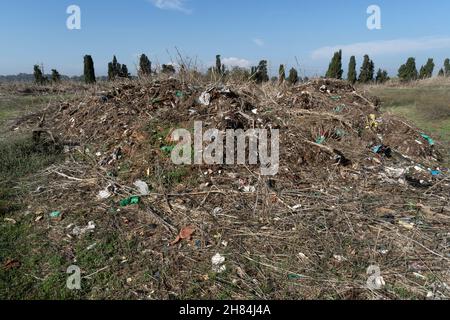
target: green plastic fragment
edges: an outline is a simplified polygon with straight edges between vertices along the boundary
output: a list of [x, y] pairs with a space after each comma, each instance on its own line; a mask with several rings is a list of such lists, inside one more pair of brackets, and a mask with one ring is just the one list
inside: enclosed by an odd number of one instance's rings
[[165, 146], [161, 148], [161, 151], [168, 153], [171, 153], [174, 149], [176, 147], [172, 146]]
[[326, 141], [326, 137], [325, 136], [321, 136], [317, 138], [316, 141], [317, 144], [322, 144]]
[[140, 203], [140, 199], [141, 200], [139, 196], [133, 196], [126, 199], [121, 200], [120, 202], [120, 206], [123, 207], [131, 205], [135, 205]]
[[423, 139], [424, 138], [430, 145], [430, 146], [434, 146], [435, 145], [435, 141], [430, 137], [427, 135], [422, 133], [421, 135]]
[[303, 278], [303, 276], [296, 274], [289, 274], [288, 277], [289, 280], [298, 280]]
[[331, 96], [331, 99], [334, 100], [340, 100], [342, 97], [338, 95], [336, 96]]
[[176, 94], [176, 96], [180, 98], [183, 97], [183, 92], [179, 91], [177, 91]]
[[50, 217], [54, 219], [62, 217], [61, 216], [61, 212], [59, 211], [55, 211], [50, 213]]

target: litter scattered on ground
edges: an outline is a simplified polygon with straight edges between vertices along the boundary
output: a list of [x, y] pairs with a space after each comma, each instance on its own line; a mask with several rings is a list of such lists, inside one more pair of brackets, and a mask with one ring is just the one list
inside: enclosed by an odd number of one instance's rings
[[140, 196], [147, 196], [150, 192], [150, 191], [149, 187], [147, 183], [141, 180], [138, 180], [133, 184], [137, 189], [139, 193]]
[[212, 266], [212, 271], [216, 273], [222, 273], [226, 271], [225, 260], [226, 260], [225, 257], [218, 253], [211, 258]]
[[206, 92], [204, 92], [200, 95], [199, 100], [199, 101], [202, 105], [207, 106], [211, 105], [210, 104], [210, 101], [211, 97], [210, 93]]
[[177, 237], [170, 245], [172, 246], [178, 243], [183, 240], [188, 240], [189, 242], [192, 238], [192, 236], [195, 232], [195, 227], [191, 226], [189, 226], [182, 229]]
[[89, 232], [93, 232], [95, 230], [96, 226], [94, 222], [92, 221], [90, 221], [86, 227], [81, 227], [83, 228], [76, 226], [72, 231], [72, 235], [77, 236], [81, 236]]
[[136, 205], [140, 203], [141, 199], [139, 196], [131, 196], [131, 197], [124, 199], [120, 201], [120, 205], [121, 207], [125, 207], [131, 205]]
[[[57, 208], [78, 207], [84, 216], [105, 226], [114, 226], [151, 255], [156, 267], [165, 269], [165, 290], [156, 293], [166, 298], [170, 291], [180, 296], [189, 289], [185, 284], [194, 278], [199, 279], [211, 266], [217, 272], [241, 270], [242, 279], [250, 280], [243, 286], [235, 286], [232, 294], [245, 299], [254, 299], [265, 279], [273, 279], [275, 286], [265, 297], [285, 296], [287, 274], [304, 275], [304, 286], [290, 286], [291, 296], [345, 296], [359, 278], [354, 272], [354, 265], [365, 265], [378, 255], [384, 255], [380, 262], [386, 282], [410, 286], [412, 274], [409, 265], [420, 256], [430, 270], [448, 270], [448, 254], [445, 250], [448, 227], [450, 183], [444, 147], [412, 124], [391, 114], [382, 112], [376, 100], [359, 92], [356, 88], [344, 81], [317, 79], [293, 86], [257, 85], [249, 83], [213, 84], [171, 78], [150, 80], [144, 84], [132, 81], [111, 83], [105, 101], [87, 94], [70, 102], [49, 107], [46, 124], [62, 144], [71, 145], [70, 152], [87, 154], [95, 163], [67, 162], [44, 172], [46, 191], [30, 196], [39, 203], [50, 203]], [[244, 165], [213, 165], [175, 166], [169, 157], [175, 143], [168, 138], [174, 129], [182, 128], [191, 131], [195, 121], [204, 121], [204, 131], [211, 129], [225, 130], [276, 129], [280, 131], [280, 161], [278, 174], [273, 177], [260, 176], [260, 165], [250, 164], [247, 158]], [[172, 250], [167, 246], [179, 232], [180, 241], [185, 239], [178, 228], [195, 224], [197, 237], [188, 245]], [[105, 189], [110, 197], [119, 197], [121, 207], [139, 204], [145, 195], [145, 204], [129, 208], [116, 208], [112, 201], [94, 201], [102, 188], [110, 184], [115, 187]], [[198, 288], [209, 298], [224, 290], [222, 284], [209, 285]], [[381, 290], [376, 297], [390, 298], [393, 293]], [[101, 149], [101, 157], [86, 153], [87, 146], [94, 152]], [[144, 185], [134, 183], [145, 180], [152, 193], [148, 194]], [[274, 270], [279, 270], [285, 276], [272, 278]], [[230, 259], [217, 253], [218, 248], [225, 250]], [[327, 282], [343, 284], [339, 286], [323, 287]], [[369, 291], [357, 295], [374, 298]], [[36, 216], [45, 216], [46, 210], [36, 212]], [[56, 176], [55, 171], [64, 173], [67, 177]], [[436, 277], [445, 276], [439, 271], [434, 271]], [[45, 223], [35, 224], [37, 228], [46, 227]], [[61, 177], [67, 185], [61, 190]], [[71, 233], [73, 226], [63, 232]]]
[[59, 211], [53, 211], [55, 212], [51, 212], [49, 215], [51, 219], [56, 220], [61, 220], [62, 218], [62, 213]]
[[4, 218], [4, 221], [7, 222], [12, 223], [10, 224], [15, 224], [18, 222], [14, 219], [10, 218]]

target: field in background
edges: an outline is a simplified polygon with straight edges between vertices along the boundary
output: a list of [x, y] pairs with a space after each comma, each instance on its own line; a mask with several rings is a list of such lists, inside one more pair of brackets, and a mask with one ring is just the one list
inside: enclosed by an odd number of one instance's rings
[[387, 111], [407, 118], [420, 128], [434, 136], [438, 140], [450, 147], [450, 79], [438, 78], [424, 80], [407, 85], [395, 84], [390, 84], [378, 86], [368, 86], [364, 88], [369, 94], [379, 97], [382, 102], [383, 111]]

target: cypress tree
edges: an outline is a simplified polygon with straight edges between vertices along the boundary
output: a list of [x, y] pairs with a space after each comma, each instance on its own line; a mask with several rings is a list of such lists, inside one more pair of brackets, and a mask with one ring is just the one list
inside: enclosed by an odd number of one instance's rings
[[267, 65], [267, 61], [265, 60], [261, 60], [258, 65], [255, 77], [255, 81], [258, 83], [268, 82], [269, 80]]
[[34, 75], [35, 83], [37, 84], [41, 84], [41, 85], [45, 83], [45, 79], [42, 72], [41, 67], [40, 69], [39, 65], [34, 65]]
[[222, 71], [221, 55], [216, 55], [216, 67], [215, 69], [216, 73], [220, 75], [223, 74]]
[[285, 81], [286, 77], [285, 71], [285, 67], [282, 63], [279, 68], [279, 79], [278, 79], [280, 84], [281, 84]]
[[151, 61], [149, 59], [145, 54], [142, 54], [140, 57], [139, 70], [139, 76], [145, 77], [146, 76], [150, 76], [152, 71], [151, 67], [152, 67]]
[[124, 64], [122, 64], [119, 76], [123, 78], [129, 78], [130, 76], [130, 74], [129, 74], [127, 66]]
[[368, 55], [365, 55], [364, 58], [362, 66], [361, 65], [359, 80], [362, 83], [368, 83], [373, 81], [374, 77], [375, 69], [373, 61], [370, 59]]
[[339, 51], [335, 53], [329, 65], [328, 72], [327, 70], [326, 77], [329, 78], [342, 79], [343, 72], [342, 67], [342, 50], [339, 50]]
[[416, 67], [415, 58], [411, 57], [409, 58], [408, 58], [407, 62], [400, 67], [398, 73], [398, 77], [403, 81], [407, 81], [416, 80], [418, 77], [418, 72]]
[[[111, 61], [108, 65], [108, 77], [109, 81], [113, 81], [119, 77], [127, 77], [129, 76], [127, 67], [125, 65], [125, 69], [119, 62], [114, 54], [112, 62]], [[123, 71], [126, 71], [127, 76], [125, 76], [125, 72]]]
[[445, 59], [444, 64], [444, 73], [446, 77], [449, 77], [450, 75], [450, 59], [446, 58], [448, 59]]
[[378, 69], [378, 71], [375, 79], [376, 81], [376, 83], [381, 84], [389, 80], [389, 78], [388, 74], [386, 70]]
[[93, 59], [92, 58], [90, 55], [85, 55], [84, 58], [84, 78], [86, 83], [88, 84], [92, 84], [96, 82], [95, 72]]
[[355, 56], [352, 56], [350, 59], [348, 71], [347, 79], [351, 84], [355, 84], [357, 80], [356, 65], [356, 60]]
[[57, 83], [61, 81], [61, 77], [59, 73], [56, 69], [52, 69], [52, 75], [51, 73], [52, 81], [52, 82]]
[[424, 66], [422, 66], [420, 70], [419, 77], [421, 79], [431, 78], [432, 77], [435, 65], [433, 59], [431, 58], [429, 58]]
[[438, 76], [440, 77], [444, 77], [445, 75], [444, 69], [442, 67], [439, 71]]
[[298, 83], [299, 79], [297, 70], [295, 68], [291, 68], [289, 72], [288, 81], [290, 84], [294, 85]]

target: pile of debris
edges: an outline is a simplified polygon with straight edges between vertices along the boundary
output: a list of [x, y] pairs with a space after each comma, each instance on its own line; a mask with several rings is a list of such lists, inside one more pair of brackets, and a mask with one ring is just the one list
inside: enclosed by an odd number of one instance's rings
[[[190, 86], [175, 79], [169, 79], [144, 86], [134, 83], [121, 84], [109, 92], [103, 92], [72, 104], [62, 104], [49, 122], [60, 139], [71, 145], [88, 146], [99, 158], [99, 165], [120, 166], [119, 158], [130, 163], [141, 175], [149, 170], [143, 164], [154, 162], [155, 155], [171, 149], [170, 133], [176, 128], [193, 129], [195, 121], [204, 121], [206, 129], [215, 128], [224, 132], [228, 129], [279, 129], [281, 138], [280, 179], [290, 179], [299, 172], [317, 167], [338, 165], [367, 173], [378, 173], [384, 180], [409, 181], [416, 185], [422, 183], [426, 187], [447, 170], [440, 167], [443, 157], [439, 146], [432, 138], [402, 119], [381, 112], [378, 104], [361, 95], [350, 85], [344, 81], [317, 80], [293, 87], [263, 89], [255, 85], [248, 84], [234, 87], [224, 85], [207, 87]], [[156, 135], [160, 140], [150, 144]], [[237, 168], [228, 168], [234, 172]]]
[[[152, 248], [155, 262], [160, 260], [161, 241], [189, 251], [190, 259], [184, 259], [183, 253], [161, 253], [166, 266], [171, 261], [187, 273], [184, 279], [181, 270], [166, 271], [165, 285], [168, 291], [180, 294], [186, 290], [190, 278], [206, 279], [199, 262], [211, 263], [211, 257], [220, 257], [220, 270], [230, 272], [238, 298], [277, 298], [280, 292], [291, 292], [292, 296], [322, 297], [335, 289], [342, 298], [352, 288], [365, 285], [366, 269], [356, 271], [355, 266], [368, 266], [374, 261], [390, 274], [383, 279], [387, 283], [409, 283], [404, 274], [418, 272], [417, 259], [425, 260], [427, 270], [448, 270], [448, 252], [449, 202], [450, 186], [448, 169], [443, 166], [443, 147], [429, 135], [400, 118], [381, 112], [379, 101], [362, 95], [346, 82], [322, 79], [291, 87], [248, 84], [193, 85], [172, 78], [144, 84], [130, 81], [74, 102], [61, 104], [48, 111], [45, 128], [66, 145], [66, 151], [82, 154], [90, 165], [89, 169], [77, 170], [68, 165], [52, 172], [85, 186], [84, 190], [72, 188], [71, 197], [52, 195], [62, 208], [69, 211], [83, 199], [83, 206], [90, 206], [90, 215], [99, 210], [118, 213], [128, 221], [139, 214], [129, 208], [135, 206], [158, 227], [150, 239], [141, 239], [145, 248]], [[280, 161], [278, 175], [262, 176], [258, 165], [174, 165], [170, 157], [174, 144], [170, 136], [174, 129], [193, 129], [195, 121], [203, 121], [205, 131], [212, 128], [222, 131], [229, 129], [278, 129], [280, 133]], [[271, 278], [274, 283], [270, 293], [262, 293], [260, 280]], [[202, 296], [215, 297], [219, 289], [204, 286]], [[320, 284], [334, 281], [341, 283], [325, 289]], [[190, 241], [191, 249], [183, 248], [183, 240]], [[301, 286], [291, 286], [292, 281], [305, 281]], [[102, 230], [101, 222], [96, 220], [96, 230]], [[226, 259], [216, 251], [226, 252]], [[40, 202], [47, 202], [40, 194]]]

